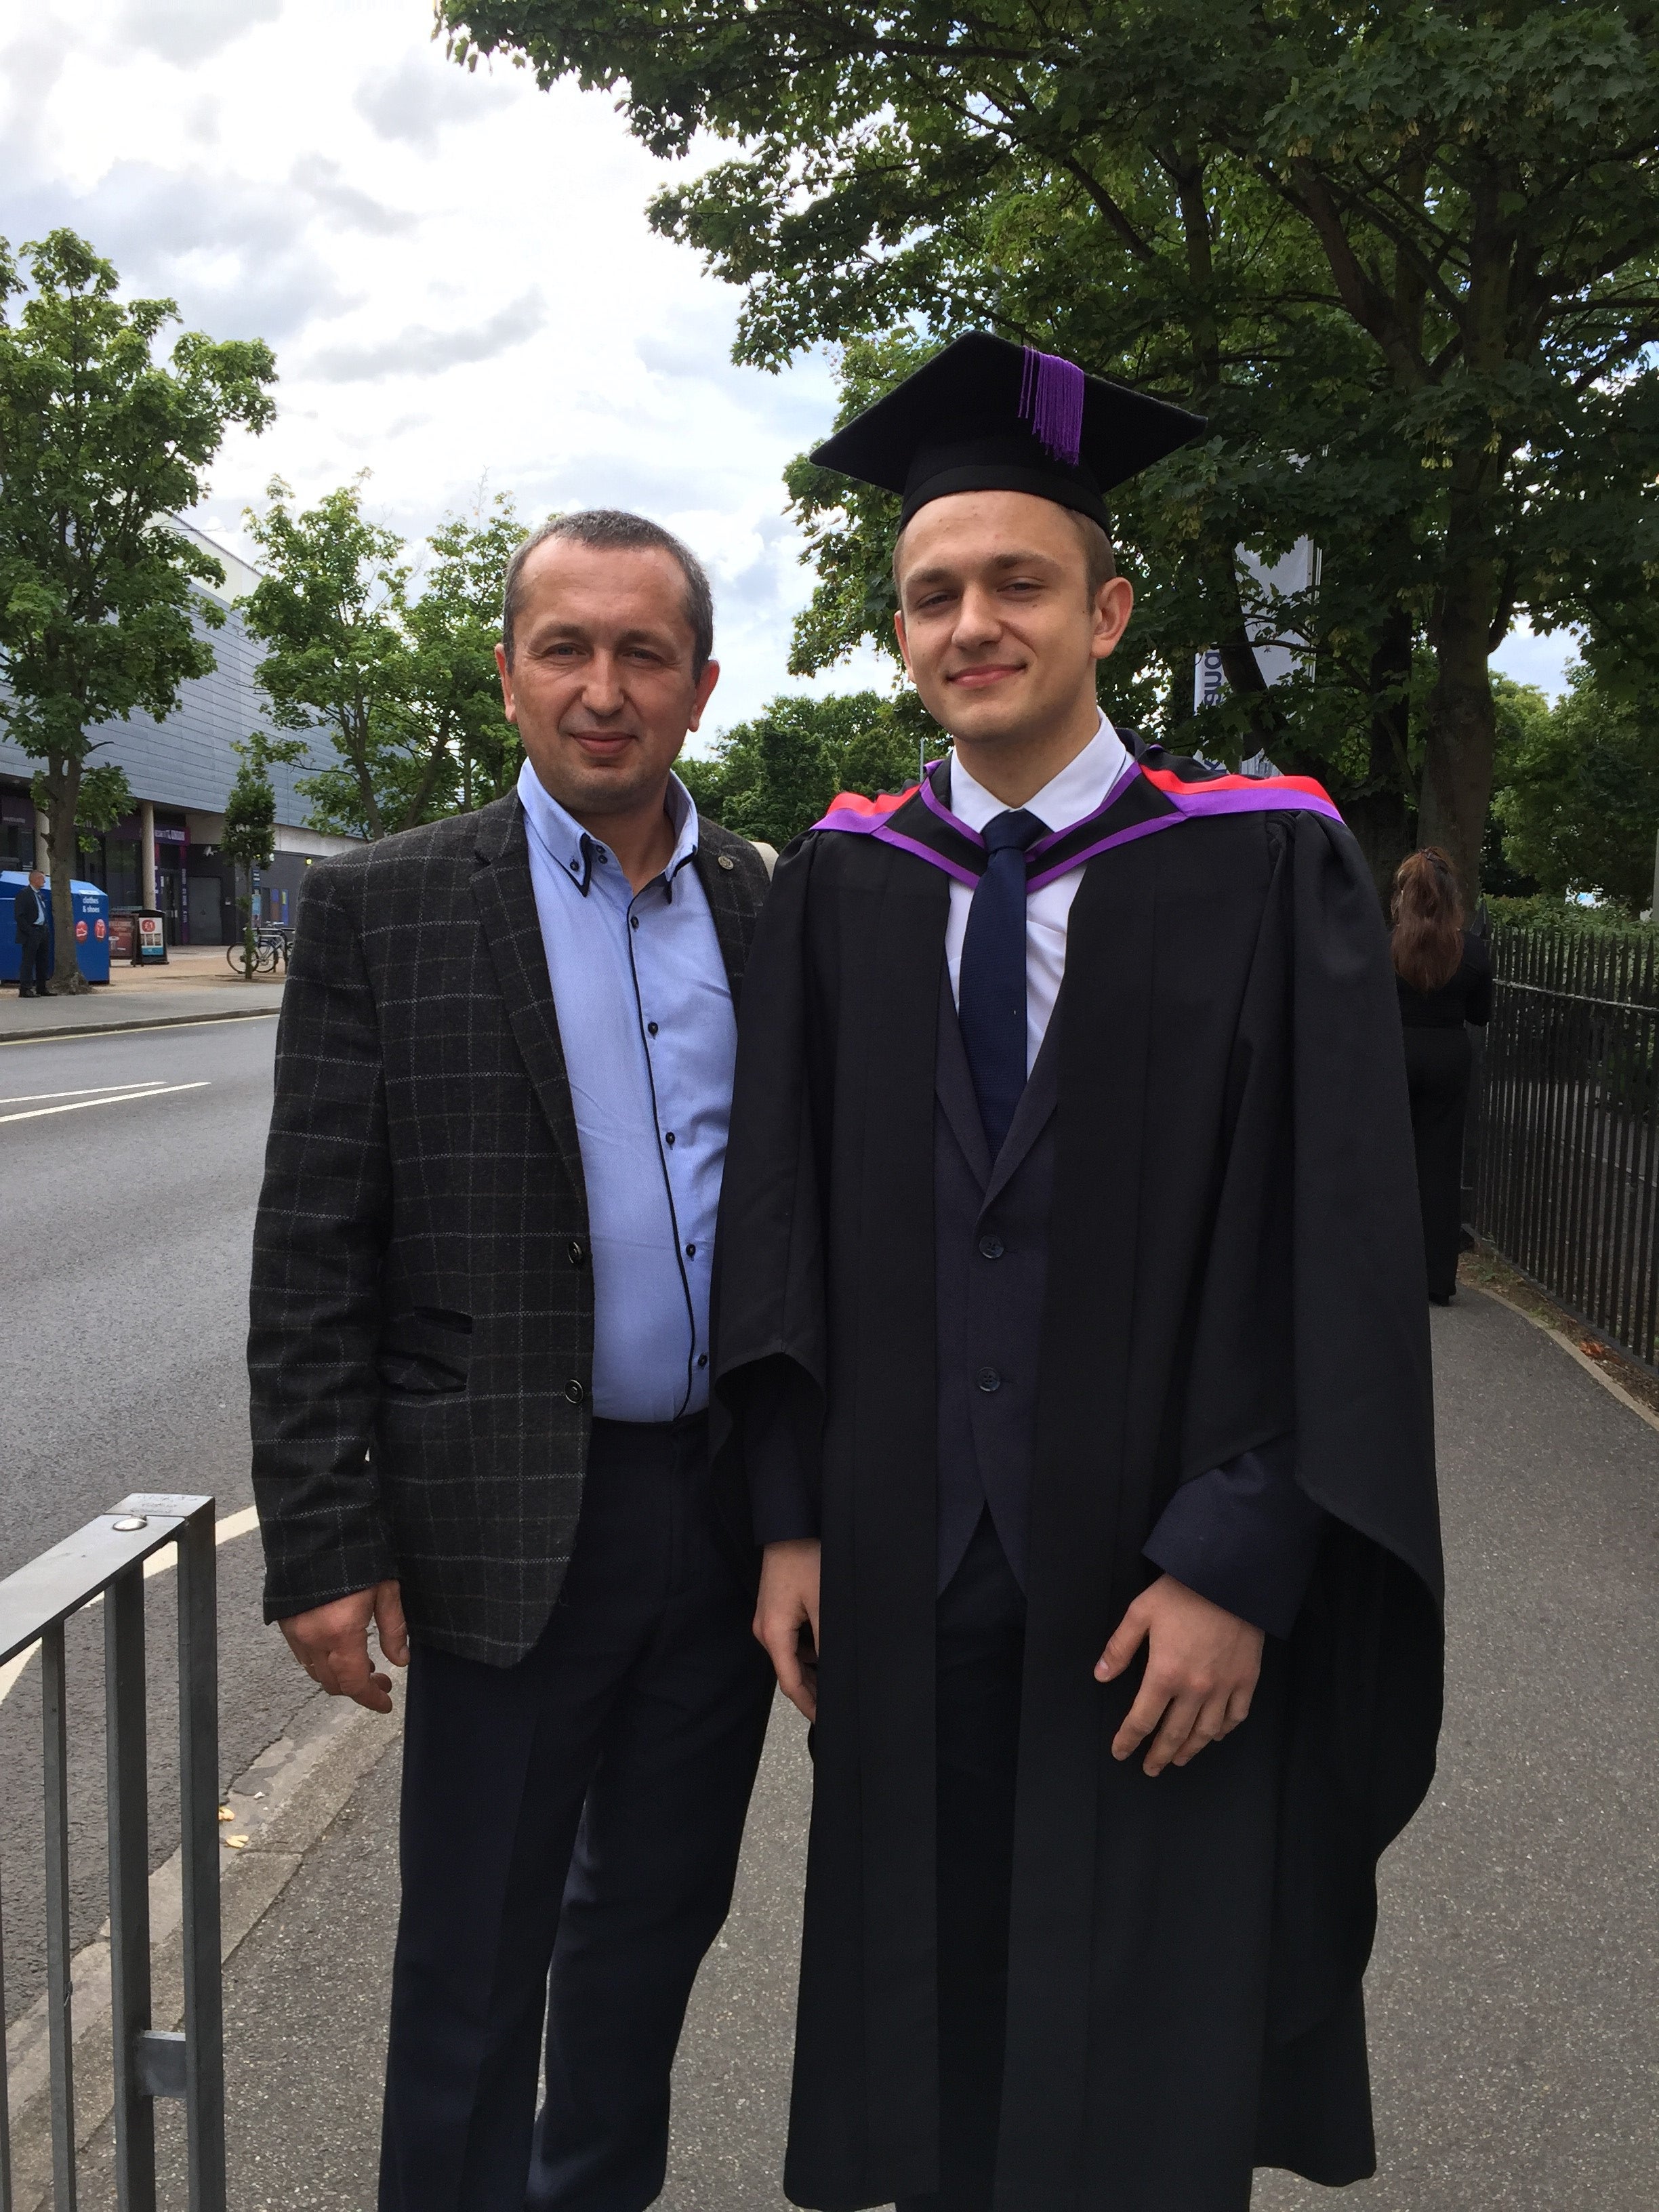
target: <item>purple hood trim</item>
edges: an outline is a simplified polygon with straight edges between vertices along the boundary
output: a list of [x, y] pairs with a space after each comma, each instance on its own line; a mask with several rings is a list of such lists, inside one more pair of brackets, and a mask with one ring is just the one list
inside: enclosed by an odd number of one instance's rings
[[[1327, 796], [1293, 787], [1275, 778], [1249, 782], [1230, 776], [1223, 786], [1183, 785], [1148, 775], [1146, 780], [1173, 811], [1132, 824], [1067, 851], [1048, 869], [1038, 866], [1028, 877], [1028, 896], [1108, 850], [1191, 820], [1227, 814], [1295, 811], [1315, 812], [1340, 823], [1340, 811]], [[896, 813], [878, 813], [865, 801], [859, 808], [833, 806], [815, 829], [866, 835], [916, 856], [970, 888], [978, 883], [976, 872], [895, 827]], [[1029, 860], [1040, 862], [1043, 854], [1114, 807], [1144, 770], [1132, 761], [1092, 815], [1041, 839], [1030, 849]], [[933, 795], [931, 765], [915, 796], [932, 814], [971, 846], [983, 851], [983, 839]]]

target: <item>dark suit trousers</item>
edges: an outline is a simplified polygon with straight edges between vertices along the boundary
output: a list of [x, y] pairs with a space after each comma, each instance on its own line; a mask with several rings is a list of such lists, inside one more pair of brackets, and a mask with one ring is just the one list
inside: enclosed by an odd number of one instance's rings
[[24, 929], [17, 933], [20, 956], [19, 989], [24, 994], [46, 990], [50, 981], [51, 968], [49, 933], [43, 928]]
[[897, 2212], [988, 2212], [992, 2199], [1001, 2097], [1019, 1709], [1025, 1622], [1024, 1601], [988, 1514], [983, 1514], [960, 1565], [937, 1601], [938, 1901], [940, 2129], [939, 2193], [902, 2201]]
[[1403, 1030], [1429, 1296], [1447, 1298], [1455, 1292], [1462, 1216], [1462, 1172], [1465, 1118], [1473, 1057], [1467, 1030], [1457, 1028], [1407, 1027]]
[[[770, 1706], [771, 1668], [749, 1629], [753, 1603], [719, 1549], [710, 1510], [705, 1418], [667, 1427], [595, 1422], [577, 1539], [559, 1601], [544, 1634], [520, 1664], [502, 1669], [416, 1646], [409, 1669], [402, 1821], [403, 1906], [395, 1956], [380, 2203], [383, 2212], [639, 2212], [659, 2193], [665, 2169], [671, 2065], [696, 1967], [727, 1913], [744, 1816]], [[543, 2021], [546, 2020], [546, 2101], [532, 2128]]]

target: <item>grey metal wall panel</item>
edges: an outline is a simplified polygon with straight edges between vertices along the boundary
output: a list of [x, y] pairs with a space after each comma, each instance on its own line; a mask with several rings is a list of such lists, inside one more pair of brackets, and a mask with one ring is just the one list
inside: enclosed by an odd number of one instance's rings
[[[145, 714], [102, 726], [94, 734], [100, 749], [93, 758], [125, 767], [136, 796], [165, 806], [222, 811], [240, 763], [230, 745], [258, 729], [271, 730], [268, 707], [253, 678], [261, 649], [247, 633], [240, 616], [233, 611], [218, 631], [203, 629], [216, 656], [216, 667], [209, 676], [184, 684], [178, 708], [160, 725]], [[308, 770], [276, 765], [271, 770], [278, 823], [299, 828], [307, 821], [307, 804], [295, 785]], [[0, 772], [27, 780], [36, 766], [0, 725]], [[314, 769], [335, 759], [333, 746], [319, 734], [310, 739], [310, 766]]]

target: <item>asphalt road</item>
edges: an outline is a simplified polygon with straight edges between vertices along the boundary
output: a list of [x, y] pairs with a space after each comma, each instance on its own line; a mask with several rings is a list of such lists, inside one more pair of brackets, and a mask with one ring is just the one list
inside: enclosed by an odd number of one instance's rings
[[[9, 1572], [133, 1490], [210, 1492], [222, 1519], [250, 1504], [244, 1352], [249, 1244], [269, 1113], [275, 1020], [257, 1020], [0, 1046], [0, 1186], [6, 1287], [0, 1423], [0, 1573]], [[43, 1978], [40, 1668], [33, 1662], [0, 1702], [0, 1898], [3, 1898], [6, 2013], [13, 2019], [35, 1996]], [[220, 1548], [222, 1778], [228, 1780], [279, 1734], [311, 1688], [258, 1614], [258, 1539], [252, 1534]], [[78, 1617], [69, 1631], [75, 1942], [88, 1941], [106, 1917], [101, 1610]], [[177, 1847], [173, 1574], [148, 1583], [152, 1766], [152, 1864]], [[118, 1103], [137, 1085], [156, 1095]]]

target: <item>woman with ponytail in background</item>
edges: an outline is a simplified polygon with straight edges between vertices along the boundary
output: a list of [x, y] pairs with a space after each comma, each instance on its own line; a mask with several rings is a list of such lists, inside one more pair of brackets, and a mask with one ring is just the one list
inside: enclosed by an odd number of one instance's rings
[[1462, 902], [1455, 871], [1444, 851], [1428, 846], [1407, 856], [1395, 873], [1392, 901], [1392, 951], [1401, 1012], [1430, 1301], [1444, 1306], [1455, 1295], [1461, 1231], [1462, 1156], [1472, 1054], [1465, 1024], [1486, 1024], [1491, 1013], [1492, 979], [1489, 953], [1484, 941], [1463, 927]]

